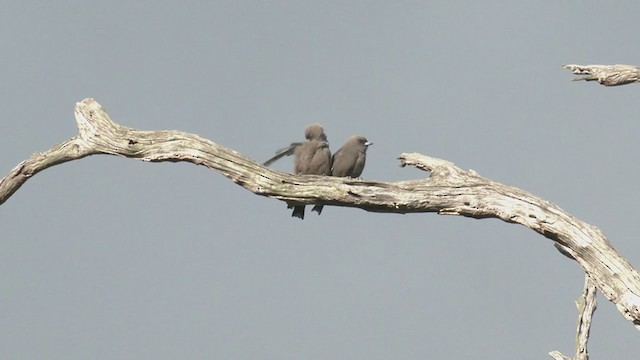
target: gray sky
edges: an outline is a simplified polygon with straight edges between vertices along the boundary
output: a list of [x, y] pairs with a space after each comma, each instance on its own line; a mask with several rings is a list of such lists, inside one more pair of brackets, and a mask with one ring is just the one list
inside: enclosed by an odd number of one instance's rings
[[[33, 1], [28, 4], [7, 3], [0, 14], [2, 131], [0, 137], [0, 171], [2, 177], [24, 158], [77, 135], [72, 107], [85, 97], [95, 97], [119, 124], [146, 130], [176, 129], [195, 133], [263, 161], [278, 148], [303, 137], [303, 128], [310, 122], [323, 123], [334, 151], [352, 134], [365, 134], [372, 142], [363, 178], [388, 181], [425, 177], [425, 173], [397, 166], [401, 152], [419, 152], [449, 160], [491, 179], [524, 189], [549, 200], [581, 219], [600, 227], [632, 264], [640, 265], [640, 243], [637, 239], [640, 111], [637, 86], [607, 88], [591, 83], [575, 83], [560, 64], [640, 64], [638, 3], [604, 6], [597, 2], [393, 2], [180, 2], [66, 2], [65, 6]], [[107, 156], [95, 156], [53, 167], [32, 178], [0, 208], [0, 349], [5, 359], [427, 359], [544, 359], [552, 349], [572, 355], [577, 312], [574, 303], [584, 284], [581, 268], [558, 253], [550, 241], [525, 228], [492, 220], [475, 220], [426, 214], [401, 215], [368, 213], [357, 209], [326, 207], [321, 217], [309, 213], [304, 222], [292, 218], [284, 203], [254, 195], [212, 171], [188, 164], [153, 164]], [[639, 333], [600, 295], [589, 347], [594, 359], [634, 359], [640, 352]], [[288, 172], [293, 164], [286, 158], [274, 166]]]

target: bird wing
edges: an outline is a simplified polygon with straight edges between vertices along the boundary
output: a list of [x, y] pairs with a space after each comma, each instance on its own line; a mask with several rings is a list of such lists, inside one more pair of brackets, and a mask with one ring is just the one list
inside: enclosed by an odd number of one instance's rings
[[314, 149], [313, 156], [312, 156], [308, 165], [307, 173], [315, 175], [330, 175], [331, 173], [332, 160], [331, 153], [328, 146], [328, 143], [323, 141], [313, 140]]
[[355, 178], [360, 177], [363, 171], [365, 165], [366, 157], [366, 153], [364, 152], [360, 152], [357, 156], [353, 167], [350, 176]]
[[335, 176], [342, 177], [351, 176], [352, 170], [355, 163], [355, 159], [351, 151], [343, 146], [334, 154], [332, 164], [332, 175]]

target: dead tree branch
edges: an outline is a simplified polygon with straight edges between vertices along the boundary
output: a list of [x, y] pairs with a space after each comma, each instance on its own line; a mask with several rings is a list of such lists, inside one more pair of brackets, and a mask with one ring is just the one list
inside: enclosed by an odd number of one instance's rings
[[[579, 313], [576, 334], [576, 355], [573, 359], [578, 360], [589, 360], [587, 345], [593, 315], [597, 307], [597, 298], [596, 287], [595, 285], [588, 275], [585, 275], [585, 282], [583, 292], [576, 302]], [[572, 358], [563, 355], [557, 351], [553, 351], [548, 354], [557, 360], [571, 360]]]
[[607, 86], [616, 86], [629, 84], [631, 83], [640, 82], [640, 67], [629, 65], [622, 65], [618, 64], [614, 65], [582, 65], [568, 64], [561, 67], [571, 70], [573, 74], [582, 75], [572, 79], [572, 81], [578, 81], [582, 80], [587, 81], [597, 81], [601, 84]]
[[177, 131], [141, 131], [115, 124], [100, 105], [94, 99], [86, 99], [76, 105], [75, 114], [79, 132], [77, 136], [42, 153], [37, 153], [19, 164], [0, 182], [0, 205], [4, 202], [32, 176], [51, 166], [97, 154], [106, 154], [138, 159], [150, 162], [176, 162], [183, 161], [205, 166], [216, 171], [255, 194], [281, 200], [293, 204], [319, 204], [360, 208], [369, 211], [393, 213], [433, 212], [444, 215], [457, 215], [479, 219], [486, 218], [497, 218], [506, 222], [521, 224], [554, 241], [556, 246], [579, 263], [601, 293], [616, 306], [625, 319], [630, 320], [640, 328], [640, 276], [624, 257], [615, 250], [600, 230], [568, 214], [555, 205], [517, 188], [501, 184], [482, 177], [472, 171], [464, 171], [450, 162], [414, 153], [404, 153], [399, 158], [402, 166], [410, 165], [431, 172], [431, 176], [424, 179], [391, 183], [319, 176], [298, 176], [269, 169], [237, 152], [194, 134]]

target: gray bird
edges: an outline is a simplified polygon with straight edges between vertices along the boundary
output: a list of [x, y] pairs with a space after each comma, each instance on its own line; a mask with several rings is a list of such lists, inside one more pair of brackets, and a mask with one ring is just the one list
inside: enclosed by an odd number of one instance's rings
[[[339, 177], [349, 177], [358, 178], [362, 173], [365, 165], [366, 157], [366, 151], [369, 146], [374, 144], [370, 142], [363, 136], [353, 136], [332, 156], [332, 164], [331, 175]], [[319, 215], [323, 209], [323, 205], [315, 205], [312, 211], [316, 211]]]
[[[275, 156], [265, 162], [264, 165], [266, 166], [285, 156], [294, 155], [294, 173], [298, 174], [313, 175], [331, 175], [331, 154], [325, 133], [321, 125], [317, 124], [311, 124], [305, 128], [305, 137], [307, 140], [303, 142], [297, 142], [291, 143], [288, 147], [278, 150]], [[305, 206], [294, 206], [292, 216], [304, 219]], [[317, 205], [313, 208], [320, 213], [322, 209], [322, 205]]]
[[[296, 148], [294, 154], [295, 155], [294, 170], [296, 174], [315, 175], [331, 175], [331, 155], [327, 141], [315, 140], [305, 142]], [[295, 206], [291, 216], [304, 219], [305, 208], [304, 204], [299, 206]], [[322, 210], [322, 205], [317, 205], [313, 207], [319, 214]]]
[[334, 153], [332, 160], [332, 176], [357, 178], [362, 174], [365, 164], [367, 147], [374, 144], [370, 142], [364, 136], [352, 136], [338, 151]]

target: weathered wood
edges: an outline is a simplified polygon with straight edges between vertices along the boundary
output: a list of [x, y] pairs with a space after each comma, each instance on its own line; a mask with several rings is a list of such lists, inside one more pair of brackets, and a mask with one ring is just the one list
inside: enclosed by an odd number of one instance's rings
[[569, 357], [565, 356], [561, 353], [558, 351], [553, 351], [549, 353], [550, 356], [556, 360], [573, 360]]
[[320, 204], [361, 208], [367, 211], [394, 213], [433, 212], [444, 215], [458, 215], [474, 218], [497, 218], [506, 222], [521, 224], [554, 241], [563, 252], [577, 261], [605, 297], [616, 305], [621, 314], [640, 328], [640, 274], [614, 249], [600, 230], [575, 218], [553, 204], [517, 188], [501, 184], [482, 177], [473, 171], [464, 171], [450, 162], [414, 153], [404, 153], [399, 158], [402, 166], [410, 165], [430, 172], [431, 176], [426, 179], [391, 183], [355, 179], [315, 176], [298, 176], [269, 169], [239, 153], [194, 134], [177, 131], [142, 131], [128, 128], [114, 123], [94, 99], [86, 99], [76, 105], [75, 113], [79, 135], [43, 153], [37, 153], [14, 168], [0, 183], [0, 204], [4, 203], [18, 188], [32, 176], [50, 166], [96, 154], [107, 154], [153, 162], [175, 162], [184, 161], [214, 169], [241, 186], [256, 194], [281, 200], [294, 204]]
[[573, 74], [580, 75], [584, 75], [571, 79], [574, 81], [578, 81], [582, 80], [587, 81], [597, 81], [601, 84], [607, 86], [615, 86], [624, 85], [636, 82], [640, 82], [640, 67], [629, 65], [622, 65], [618, 64], [614, 65], [582, 65], [568, 64], [561, 67], [571, 70]]
[[[597, 307], [597, 298], [596, 287], [595, 285], [588, 275], [586, 274], [584, 288], [583, 292], [576, 302], [579, 313], [576, 335], [576, 356], [572, 359], [579, 360], [588, 360], [589, 358], [587, 348], [588, 341], [593, 315]], [[565, 356], [558, 351], [553, 351], [548, 354], [556, 360], [571, 360], [572, 358]]]

